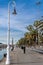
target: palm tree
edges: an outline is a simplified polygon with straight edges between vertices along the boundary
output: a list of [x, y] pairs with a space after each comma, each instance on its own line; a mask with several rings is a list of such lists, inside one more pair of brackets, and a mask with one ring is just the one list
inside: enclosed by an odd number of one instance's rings
[[41, 22], [37, 20], [36, 20], [33, 25], [37, 28], [40, 24]]
[[34, 29], [32, 25], [30, 25], [26, 27], [28, 31], [32, 31]]
[[37, 32], [36, 39], [38, 45], [38, 26], [39, 26], [41, 22], [37, 20], [36, 20], [33, 25], [35, 26]]
[[31, 46], [32, 46], [32, 34], [31, 36], [30, 32], [26, 32], [24, 35], [26, 36], [24, 36], [26, 40], [26, 45]]
[[[27, 26], [27, 31], [28, 29], [29, 33], [26, 33], [26, 37], [27, 36], [32, 44], [36, 43], [36, 37], [37, 33], [36, 29], [33, 29], [35, 28], [31, 25]], [[33, 42], [31, 42], [31, 41], [32, 41]]]

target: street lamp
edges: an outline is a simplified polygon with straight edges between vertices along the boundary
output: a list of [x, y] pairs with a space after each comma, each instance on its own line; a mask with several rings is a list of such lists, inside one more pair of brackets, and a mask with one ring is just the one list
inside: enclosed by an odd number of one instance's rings
[[17, 14], [16, 11], [15, 5], [15, 1], [10, 1], [8, 4], [8, 36], [7, 40], [8, 38], [7, 47], [7, 55], [6, 64], [10, 64], [10, 5], [13, 4], [14, 6], [14, 10], [13, 14]]

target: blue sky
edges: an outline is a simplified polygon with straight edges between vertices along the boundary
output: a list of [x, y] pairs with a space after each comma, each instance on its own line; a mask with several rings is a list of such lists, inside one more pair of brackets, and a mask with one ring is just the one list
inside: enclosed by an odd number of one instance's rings
[[[27, 30], [26, 31], [26, 26], [31, 25], [29, 24], [33, 24], [36, 19], [40, 19], [41, 17], [42, 15], [43, 17], [43, 0], [19, 0], [15, 0], [16, 4], [17, 15], [13, 16], [15, 15], [12, 15], [12, 12], [13, 8], [14, 7], [10, 6], [10, 44], [13, 36], [14, 39], [14, 43], [15, 42], [19, 39], [24, 36], [24, 34]], [[8, 4], [10, 0], [0, 0], [0, 42], [5, 43], [7, 43], [7, 39], [8, 25]], [[38, 1], [42, 2], [41, 3], [38, 7], [36, 4], [37, 1]]]

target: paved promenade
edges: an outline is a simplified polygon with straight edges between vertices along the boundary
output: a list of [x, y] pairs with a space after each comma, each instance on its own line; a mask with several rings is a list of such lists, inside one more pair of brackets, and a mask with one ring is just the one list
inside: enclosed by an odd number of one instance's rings
[[[43, 65], [43, 55], [30, 50], [30, 49], [27, 48], [26, 50], [26, 54], [23, 54], [23, 51], [19, 48], [15, 48], [14, 51], [11, 52], [10, 57], [11, 61], [10, 59], [11, 63], [10, 65]], [[5, 62], [6, 59], [4, 59], [1, 63], [0, 61], [0, 65], [6, 65]]]

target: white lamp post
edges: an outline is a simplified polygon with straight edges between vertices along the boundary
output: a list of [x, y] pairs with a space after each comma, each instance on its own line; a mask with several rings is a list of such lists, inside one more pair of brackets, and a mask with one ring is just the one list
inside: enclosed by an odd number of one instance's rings
[[8, 37], [7, 48], [7, 55], [6, 64], [10, 64], [10, 5], [13, 4], [14, 6], [14, 10], [13, 14], [16, 14], [15, 3], [15, 1], [10, 1], [8, 4]]

